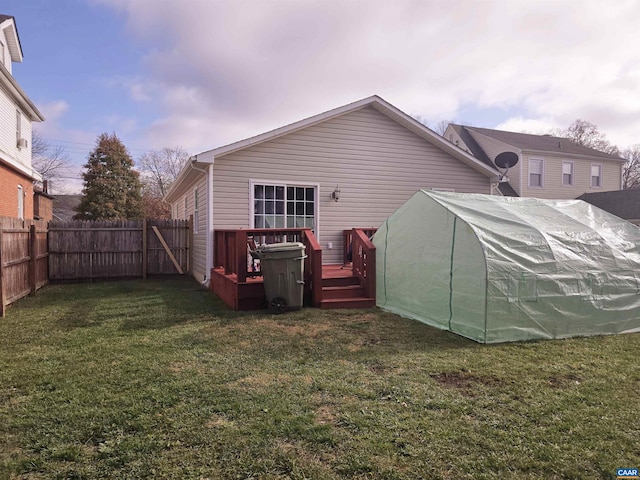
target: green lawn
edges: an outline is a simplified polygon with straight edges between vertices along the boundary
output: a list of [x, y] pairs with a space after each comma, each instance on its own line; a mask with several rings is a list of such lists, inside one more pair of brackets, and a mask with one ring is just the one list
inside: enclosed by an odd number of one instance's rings
[[218, 299], [187, 279], [50, 286], [14, 305], [0, 321], [0, 478], [100, 478], [375, 479], [548, 479], [615, 478], [616, 468], [640, 467], [640, 334], [486, 346], [378, 310], [324, 311], [309, 309], [280, 316], [230, 312]]

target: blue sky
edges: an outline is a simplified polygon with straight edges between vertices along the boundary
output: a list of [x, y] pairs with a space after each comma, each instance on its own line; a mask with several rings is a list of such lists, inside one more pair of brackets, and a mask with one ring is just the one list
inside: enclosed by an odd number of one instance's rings
[[640, 142], [640, 3], [635, 0], [598, 1], [594, 0], [371, 0], [363, 1], [313, 0], [3, 0], [0, 12], [15, 16], [24, 53], [23, 64], [14, 64], [14, 76], [48, 120], [35, 128], [52, 144], [64, 146], [74, 163], [66, 188], [77, 192], [79, 171], [100, 132], [116, 132], [136, 159], [147, 150], [179, 145], [193, 154], [230, 143], [375, 94], [434, 125], [443, 119], [485, 127], [539, 133], [567, 126], [578, 117], [596, 124], [621, 149]]

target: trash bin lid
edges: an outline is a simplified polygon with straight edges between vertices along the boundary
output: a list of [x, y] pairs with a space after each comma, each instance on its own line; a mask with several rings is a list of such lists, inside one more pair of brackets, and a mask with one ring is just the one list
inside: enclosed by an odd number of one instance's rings
[[305, 248], [304, 244], [299, 242], [284, 242], [282, 243], [277, 243], [260, 246], [257, 250], [261, 253], [281, 252], [288, 251], [299, 251]]

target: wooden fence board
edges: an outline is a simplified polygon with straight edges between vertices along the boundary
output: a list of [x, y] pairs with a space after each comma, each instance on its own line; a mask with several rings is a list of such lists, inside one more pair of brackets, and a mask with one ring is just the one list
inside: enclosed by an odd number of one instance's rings
[[182, 268], [186, 270], [190, 229], [187, 221], [165, 220], [98, 222], [75, 221], [69, 222], [49, 222], [49, 273], [51, 280], [85, 280], [115, 278], [139, 277], [146, 278], [146, 275], [174, 274], [176, 270], [168, 255], [149, 232], [155, 226], [168, 243], [170, 250]]
[[40, 288], [48, 283], [47, 253], [46, 238], [47, 233], [46, 222], [34, 220], [23, 220], [12, 218], [0, 217], [0, 316], [3, 316], [7, 305], [29, 294], [33, 294]]

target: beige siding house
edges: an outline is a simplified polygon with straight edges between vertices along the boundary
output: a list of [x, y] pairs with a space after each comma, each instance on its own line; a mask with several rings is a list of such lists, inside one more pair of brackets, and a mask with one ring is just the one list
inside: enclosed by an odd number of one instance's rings
[[[458, 148], [379, 97], [373, 96], [246, 140], [195, 155], [183, 170], [166, 197], [176, 218], [197, 217], [198, 230], [194, 242], [194, 277], [205, 282], [212, 265], [213, 233], [215, 229], [312, 227], [323, 251], [323, 264], [338, 264], [342, 262], [342, 231], [358, 227], [377, 227], [419, 189], [439, 189], [452, 191], [490, 194], [497, 179], [498, 171]], [[198, 201], [195, 206], [196, 188]]]
[[507, 151], [517, 153], [519, 162], [507, 172], [508, 181], [499, 185], [502, 194], [552, 199], [574, 199], [585, 193], [612, 191], [621, 189], [624, 159], [573, 143], [570, 139], [545, 135], [537, 135], [525, 134], [450, 124], [444, 134], [448, 141], [470, 153], [488, 165], [495, 166], [494, 161], [498, 154]]

